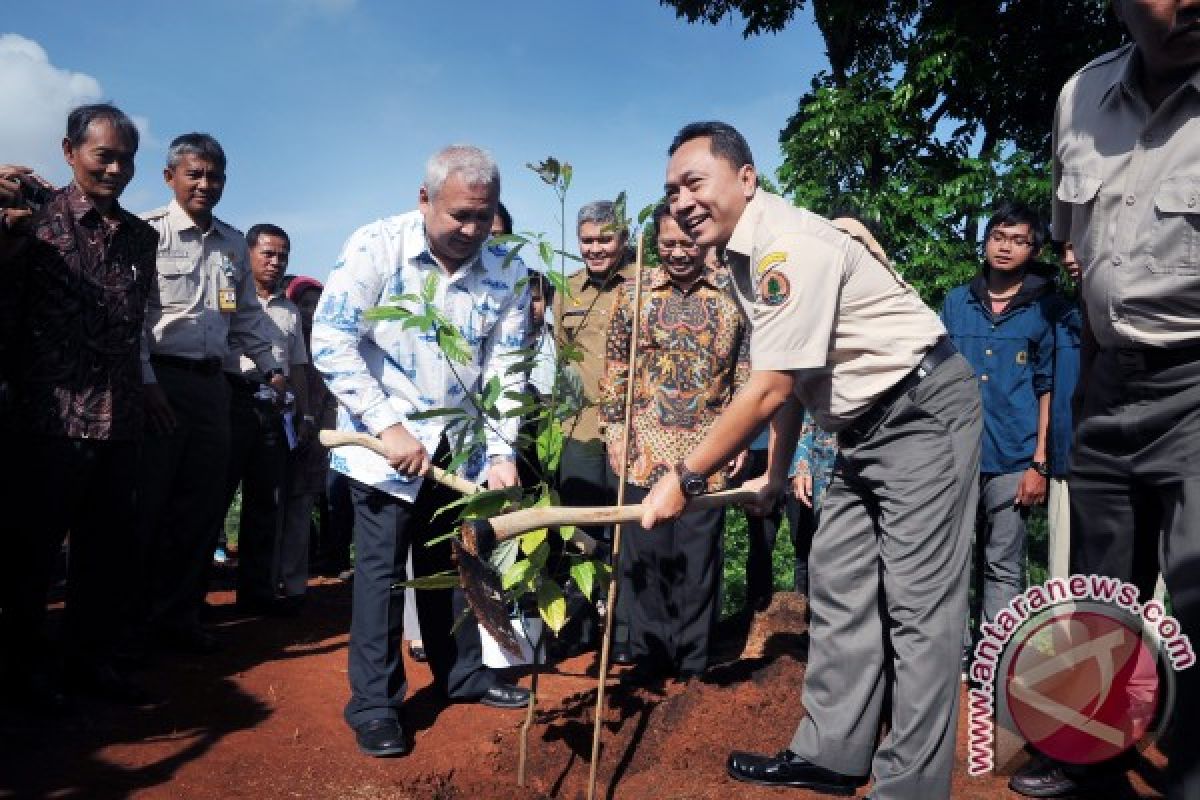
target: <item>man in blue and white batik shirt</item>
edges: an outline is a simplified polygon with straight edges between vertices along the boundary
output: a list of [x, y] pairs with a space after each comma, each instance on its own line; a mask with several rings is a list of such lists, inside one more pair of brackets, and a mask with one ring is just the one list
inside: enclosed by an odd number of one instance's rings
[[[471, 424], [482, 424], [467, 396], [497, 376], [507, 389], [521, 390], [525, 375], [508, 372], [526, 338], [528, 296], [525, 265], [515, 258], [506, 265], [504, 248], [484, 247], [500, 193], [499, 173], [490, 155], [472, 146], [451, 146], [434, 155], [427, 164], [418, 210], [365, 225], [350, 236], [327, 283], [313, 324], [312, 359], [340, 404], [338, 429], [372, 433], [384, 443], [387, 458], [361, 447], [334, 451], [330, 466], [349, 477], [354, 514], [355, 569], [348, 671], [352, 694], [344, 713], [362, 751], [373, 756], [398, 756], [409, 750], [399, 712], [407, 687], [401, 651], [403, 592], [393, 587], [406, 579], [405, 561], [411, 546], [414, 574], [422, 576], [453, 568], [448, 541], [427, 548], [426, 542], [449, 531], [454, 514], [432, 515], [457, 496], [431, 480], [420, 479], [431, 463], [448, 463], [453, 417], [410, 418], [413, 413], [456, 406], [467, 410]], [[460, 589], [417, 591], [417, 611], [435, 686], [450, 699], [514, 709], [528, 704], [528, 691], [502, 682], [483, 662], [477, 625], [452, 626], [466, 605]], [[374, 307], [398, 304], [398, 295], [420, 295], [432, 275], [436, 283], [433, 303], [461, 332], [471, 356], [468, 364], [455, 363], [444, 356], [434, 334], [395, 320], [370, 321], [365, 312]], [[492, 489], [518, 483], [513, 447], [520, 418], [488, 420], [485, 449], [465, 471], [469, 478], [483, 477]], [[518, 404], [502, 398], [501, 411]]]

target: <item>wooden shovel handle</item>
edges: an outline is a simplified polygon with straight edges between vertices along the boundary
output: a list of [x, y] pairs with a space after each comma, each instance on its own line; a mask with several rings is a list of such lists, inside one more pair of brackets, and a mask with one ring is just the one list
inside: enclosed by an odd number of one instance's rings
[[[644, 510], [641, 504], [621, 506], [591, 507], [550, 507], [530, 508], [493, 517], [488, 520], [493, 529], [497, 543], [539, 528], [568, 525], [597, 525], [639, 522]], [[755, 491], [747, 489], [731, 489], [703, 495], [690, 500], [686, 506], [686, 510], [703, 510], [752, 501], [758, 495]]]
[[[386, 450], [381, 440], [374, 436], [364, 433], [329, 430], [321, 430], [317, 436], [321, 444], [330, 449], [346, 446], [359, 446], [367, 448], [380, 455], [386, 457]], [[426, 476], [449, 488], [467, 495], [481, 491], [481, 487], [454, 474], [446, 472], [435, 466], [430, 466]]]

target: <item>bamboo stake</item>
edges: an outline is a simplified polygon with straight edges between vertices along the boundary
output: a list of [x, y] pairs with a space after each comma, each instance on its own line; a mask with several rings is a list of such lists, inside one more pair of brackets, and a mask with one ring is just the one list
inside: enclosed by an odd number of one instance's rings
[[[595, 800], [598, 760], [602, 730], [603, 711], [611, 645], [614, 615], [617, 602], [618, 578], [620, 571], [621, 522], [617, 522], [613, 532], [612, 568], [607, 599], [606, 619], [602, 642], [588, 788], [588, 800]], [[633, 303], [633, 323], [626, 386], [624, 424], [622, 435], [622, 460], [620, 464], [617, 503], [618, 507], [623, 506], [629, 457], [629, 447], [633, 398], [633, 389], [637, 372], [637, 360], [639, 353], [639, 337], [641, 324], [644, 242], [644, 236], [639, 233], [636, 248], [635, 280]]]

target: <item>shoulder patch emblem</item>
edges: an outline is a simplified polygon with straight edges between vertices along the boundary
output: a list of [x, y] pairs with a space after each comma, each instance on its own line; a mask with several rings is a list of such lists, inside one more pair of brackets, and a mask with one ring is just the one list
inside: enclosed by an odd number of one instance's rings
[[778, 306], [784, 304], [790, 296], [790, 283], [785, 275], [778, 271], [772, 271], [763, 277], [758, 286], [758, 301], [768, 306]]
[[1027, 363], [1027, 355], [1026, 351], [1022, 350], [1016, 353], [1015, 360], [1017, 364], [1023, 365]]
[[786, 261], [787, 257], [786, 253], [779, 251], [774, 251], [767, 254], [759, 261], [756, 271], [756, 275], [763, 275], [775, 265]]

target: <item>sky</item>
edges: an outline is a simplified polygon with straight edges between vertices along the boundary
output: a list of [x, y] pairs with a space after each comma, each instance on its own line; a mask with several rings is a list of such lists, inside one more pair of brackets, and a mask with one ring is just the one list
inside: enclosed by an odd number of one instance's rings
[[464, 142], [489, 149], [501, 167], [502, 195], [519, 231], [545, 232], [558, 242], [560, 216], [557, 198], [525, 165], [554, 155], [575, 168], [566, 208], [568, 249], [575, 250], [574, 221], [579, 205], [626, 191], [631, 213], [660, 198], [668, 143], [683, 123], [722, 118], [747, 136], [760, 170], [773, 177], [781, 161], [777, 137], [815, 73], [826, 65], [823, 44], [809, 14], [800, 14], [785, 32], [743, 39], [741, 18], [710, 25], [689, 25], [655, 0], [536, 0], [429, 2], [370, 0], [128, 0], [107, 4], [65, 1], [15, 4], [0, 17], [0, 161], [29, 165], [58, 185], [70, 179], [59, 148], [68, 110], [82, 102], [113, 101], [134, 118], [143, 134], [136, 175], [121, 201], [135, 213], [164, 205], [171, 198], [161, 176], [167, 145], [178, 134], [199, 129], [219, 138], [229, 157], [228, 182], [217, 216], [243, 230], [260, 221], [280, 224], [292, 237], [292, 272], [324, 279], [349, 234], [362, 224], [415, 208], [425, 162], [440, 146]]

